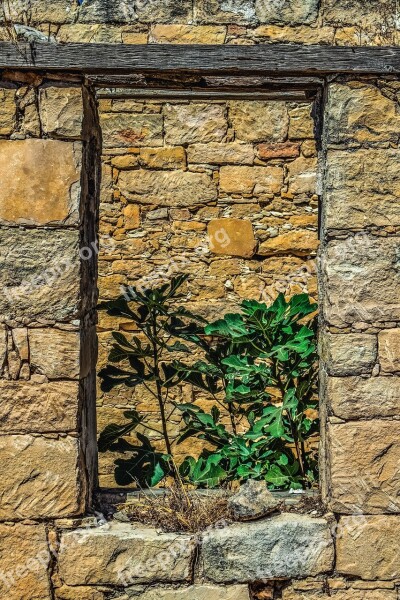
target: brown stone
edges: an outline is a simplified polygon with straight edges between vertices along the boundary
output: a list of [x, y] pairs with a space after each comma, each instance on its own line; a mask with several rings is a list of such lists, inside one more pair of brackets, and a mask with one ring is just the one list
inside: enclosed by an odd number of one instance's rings
[[350, 422], [345, 424], [332, 424], [328, 426], [328, 449], [330, 465], [330, 476], [329, 480], [330, 492], [330, 506], [333, 511], [345, 514], [366, 513], [374, 514], [385, 512], [400, 512], [400, 475], [398, 469], [400, 457], [400, 442], [398, 434], [398, 422], [375, 419], [371, 421]]
[[103, 592], [99, 591], [94, 588], [84, 586], [80, 586], [72, 587], [63, 585], [60, 587], [55, 589], [55, 600], [104, 600], [105, 597]]
[[283, 2], [274, 2], [262, 0], [256, 0], [256, 13], [261, 23], [276, 23], [288, 25], [300, 25], [313, 23], [317, 20], [319, 4], [318, 0], [286, 0]]
[[266, 40], [286, 42], [290, 43], [313, 44], [333, 44], [335, 32], [334, 27], [321, 27], [299, 26], [293, 27], [289, 26], [267, 25], [261, 25], [254, 30], [254, 36], [261, 39], [262, 41]]
[[83, 109], [82, 92], [80, 87], [45, 87], [40, 90], [39, 98], [40, 116], [43, 132], [58, 137], [63, 137], [79, 139], [81, 137], [82, 127]]
[[155, 146], [162, 146], [163, 142], [163, 120], [162, 115], [156, 114], [133, 114], [132, 113], [101, 113], [100, 119], [102, 130], [103, 143], [105, 147], [132, 147]]
[[399, 416], [400, 412], [400, 378], [396, 377], [373, 377], [369, 378], [353, 377], [329, 377], [327, 384], [327, 403], [335, 416], [346, 420], [368, 418]]
[[0, 519], [4, 520], [33, 518], [57, 518], [81, 513], [83, 509], [83, 498], [85, 491], [83, 483], [80, 479], [79, 470], [80, 453], [78, 440], [71, 437], [62, 437], [57, 439], [27, 435], [6, 435], [0, 437], [0, 452], [3, 474], [0, 483], [0, 492], [2, 499], [0, 510]]
[[378, 338], [379, 344], [379, 360], [381, 368], [384, 372], [400, 372], [400, 329], [391, 329], [391, 330], [380, 331]]
[[118, 182], [118, 186], [123, 195], [134, 201], [145, 204], [155, 204], [159, 206], [169, 206], [180, 207], [193, 206], [197, 204], [203, 204], [211, 200], [215, 200], [217, 196], [217, 188], [208, 174], [177, 171], [158, 171], [136, 170], [135, 171], [121, 171]]
[[341, 517], [338, 528], [337, 551], [337, 571], [341, 574], [368, 580], [380, 579], [385, 580], [399, 579], [400, 575], [398, 556], [400, 552], [400, 516], [381, 515], [371, 516], [364, 515], [354, 516]]
[[220, 190], [227, 193], [249, 194], [272, 193], [270, 194], [279, 193], [283, 184], [283, 171], [281, 167], [268, 167], [232, 166], [223, 166], [220, 170]]
[[211, 221], [208, 225], [208, 235], [211, 253], [224, 255], [239, 256], [250, 258], [253, 256], [256, 248], [256, 241], [254, 236], [253, 227], [250, 221], [238, 219], [230, 219], [216, 219]]
[[229, 101], [229, 115], [238, 140], [254, 142], [284, 142], [287, 136], [289, 120], [286, 102], [274, 101]]
[[149, 590], [138, 596], [138, 600], [249, 600], [249, 591], [247, 586], [235, 585], [229, 586], [196, 585], [185, 588], [174, 589], [156, 588]]
[[316, 253], [319, 243], [317, 235], [315, 231], [303, 230], [298, 230], [281, 234], [273, 238], [268, 239], [260, 244], [257, 253], [262, 256], [271, 256], [279, 254], [292, 254], [296, 256], [308, 256]]
[[[129, 155], [116, 156], [112, 158], [111, 163], [112, 166], [119, 170], [130, 169], [134, 168], [134, 167], [138, 166], [139, 162], [139, 156], [136, 154], [127, 154]], [[103, 167], [104, 169], [104, 164]]]
[[311, 114], [312, 108], [312, 104], [302, 104], [289, 110], [289, 139], [314, 139], [314, 122]]
[[352, 375], [358, 375], [371, 372], [377, 360], [378, 343], [377, 345], [377, 336], [359, 333], [351, 334], [329, 334], [327, 333], [322, 336], [321, 351], [320, 355], [327, 371], [331, 375], [339, 376]]
[[293, 194], [316, 194], [317, 163], [317, 158], [308, 158], [300, 157], [288, 164], [289, 186], [289, 192]]
[[28, 139], [26, 140], [0, 140], [0, 177], [2, 184], [0, 191], [0, 221], [12, 223], [42, 225], [53, 223], [73, 225], [79, 221], [78, 209], [80, 189], [80, 162], [81, 148], [80, 144], [49, 140]]
[[225, 113], [225, 106], [221, 104], [209, 104], [197, 102], [193, 102], [189, 104], [168, 104], [164, 107], [165, 125], [165, 139], [168, 144], [179, 145], [185, 143], [221, 142], [226, 134], [228, 126]]
[[68, 378], [72, 379], [80, 377], [80, 334], [77, 332], [64, 331], [51, 328], [45, 329], [31, 329], [29, 333], [30, 355], [31, 366], [35, 371], [45, 375], [50, 379]]
[[0, 380], [0, 427], [3, 433], [13, 433], [22, 432], [26, 433], [41, 432], [61, 432], [76, 431], [77, 427], [79, 400], [79, 387], [77, 382], [68, 381], [43, 383]]
[[254, 158], [254, 150], [253, 146], [249, 144], [231, 143], [211, 143], [205, 144], [194, 144], [188, 147], [188, 162], [196, 164], [232, 164], [249, 165], [253, 164]]
[[174, 169], [181, 169], [186, 167], [186, 157], [184, 147], [179, 147], [149, 148], [143, 148], [140, 152], [140, 163], [149, 168]]
[[150, 35], [150, 41], [158, 43], [191, 44], [223, 44], [226, 36], [226, 28], [222, 26], [194, 25], [178, 24], [157, 24], [152, 27]]
[[364, 590], [349, 588], [351, 589], [332, 589], [329, 586], [329, 591], [323, 592], [324, 591], [316, 592], [311, 591], [304, 593], [303, 591], [297, 590], [293, 587], [289, 587], [284, 590], [282, 596], [283, 600], [329, 600], [330, 598], [333, 600], [396, 600], [396, 590], [378, 589]]
[[140, 207], [135, 204], [129, 204], [124, 207], [123, 211], [124, 219], [124, 228], [129, 231], [138, 228], [140, 225]]
[[0, 597], [9, 600], [46, 600], [51, 598], [51, 594], [48, 575], [48, 570], [50, 563], [50, 557], [46, 537], [46, 530], [44, 524], [35, 525], [21, 524], [8, 525], [0, 524]]
[[381, 31], [384, 23], [386, 29], [395, 28], [395, 5], [393, 0], [383, 0], [377, 3], [373, 2], [365, 2], [365, 0], [326, 0], [324, 6], [324, 23], [338, 26], [347, 25], [361, 29], [369, 29]]
[[257, 149], [259, 158], [263, 160], [267, 160], [277, 158], [297, 158], [300, 154], [300, 143], [289, 142], [277, 143], [276, 144], [270, 143], [260, 144]]
[[11, 89], [0, 89], [0, 135], [9, 135], [13, 132], [16, 121], [16, 113], [15, 94], [15, 90]]

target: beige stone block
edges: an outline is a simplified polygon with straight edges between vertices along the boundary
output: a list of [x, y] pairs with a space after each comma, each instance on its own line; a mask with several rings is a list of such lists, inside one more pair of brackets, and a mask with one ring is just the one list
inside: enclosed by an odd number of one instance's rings
[[75, 332], [59, 330], [52, 328], [29, 330], [30, 360], [31, 366], [35, 371], [45, 375], [50, 379], [68, 378], [73, 379], [79, 378], [80, 374], [83, 378], [86, 374], [80, 372], [80, 336], [79, 332]]
[[380, 331], [378, 338], [379, 346], [379, 360], [382, 371], [391, 373], [400, 371], [400, 329], [391, 329], [391, 330]]
[[198, 164], [214, 164], [219, 165], [228, 164], [252, 165], [254, 160], [254, 150], [253, 146], [249, 144], [231, 143], [218, 143], [213, 142], [206, 144], [194, 144], [188, 147], [187, 154], [189, 163]]
[[0, 222], [36, 225], [44, 225], [53, 223], [64, 224], [76, 224], [79, 218], [80, 174], [81, 145], [52, 140], [26, 139], [28, 140], [0, 140], [0, 177], [2, 184], [0, 191]]
[[2, 498], [0, 509], [0, 519], [5, 520], [24, 519], [55, 518], [78, 514], [83, 511], [84, 503], [85, 487], [81, 478], [80, 465], [80, 452], [78, 439], [70, 437], [62, 437], [58, 439], [42, 437], [35, 437], [31, 435], [7, 435], [0, 437], [0, 453], [3, 473], [0, 483], [0, 494]]
[[50, 555], [47, 544], [45, 524], [36, 525], [20, 524], [0, 524], [0, 597], [9, 600], [48, 600], [51, 596], [48, 574], [48, 570], [50, 563]]
[[185, 588], [172, 589], [160, 588], [156, 588], [149, 590], [138, 596], [138, 600], [250, 600], [248, 587], [243, 585], [223, 586], [201, 585], [195, 585]]
[[294, 587], [288, 587], [283, 592], [282, 600], [329, 600], [330, 598], [333, 600], [396, 600], [396, 591], [394, 590], [389, 591], [385, 589], [373, 589], [369, 590], [349, 589], [338, 589], [338, 590], [329, 588], [329, 592], [305, 592], [294, 589]]
[[82, 129], [83, 107], [82, 92], [80, 87], [59, 87], [52, 86], [40, 88], [39, 96], [40, 117], [42, 125], [43, 132], [58, 137], [63, 137], [81, 139]]
[[13, 433], [22, 432], [26, 433], [41, 432], [65, 432], [77, 430], [79, 406], [79, 382], [67, 381], [58, 381], [46, 383], [38, 383], [31, 381], [14, 381], [0, 380], [0, 428], [3, 433]]
[[188, 44], [223, 44], [226, 36], [226, 27], [222, 26], [195, 25], [175, 24], [157, 24], [152, 27], [150, 35], [150, 42], [163, 43]]
[[216, 219], [211, 221], [208, 225], [208, 236], [211, 253], [218, 254], [236, 256], [240, 256], [249, 258], [253, 256], [256, 248], [256, 240], [254, 236], [253, 227], [250, 221], [238, 219], [230, 219]]
[[111, 163], [112, 167], [114, 167], [119, 170], [131, 169], [139, 165], [139, 156], [136, 154], [130, 154], [128, 155], [116, 156], [111, 159]]
[[124, 228], [129, 231], [138, 228], [140, 225], [140, 206], [133, 204], [129, 204], [123, 209], [124, 221]]
[[124, 171], [119, 174], [118, 186], [122, 194], [131, 200], [146, 204], [154, 204], [158, 206], [189, 207], [208, 202], [217, 198], [217, 187], [209, 175], [202, 173], [197, 173], [178, 171], [158, 171], [137, 170], [133, 171]]
[[324, 5], [323, 18], [325, 24], [340, 25], [348, 25], [363, 29], [373, 29], [382, 31], [382, 25], [385, 24], [386, 29], [394, 27], [395, 23], [395, 5], [393, 0], [383, 0], [377, 3], [365, 2], [365, 0], [326, 0]]
[[4, 88], [0, 90], [0, 135], [9, 135], [13, 132], [16, 121], [16, 114], [15, 91], [14, 89], [4, 89]]
[[76, 318], [79, 313], [80, 282], [79, 235], [77, 231], [47, 230], [12, 228], [2, 228], [0, 236], [0, 286], [4, 292], [0, 296], [0, 314], [5, 321], [15, 319], [26, 323], [40, 318], [44, 319], [64, 321]]
[[104, 600], [105, 597], [103, 592], [86, 586], [80, 586], [72, 587], [63, 585], [60, 587], [55, 589], [55, 600]]
[[400, 225], [400, 210], [398, 200], [400, 193], [400, 172], [398, 168], [400, 153], [397, 149], [374, 149], [361, 149], [353, 152], [339, 151], [328, 151], [325, 186], [326, 191], [324, 217], [326, 228], [350, 229], [362, 228], [372, 225], [381, 226]]
[[[400, 516], [381, 515], [371, 516], [366, 515], [341, 517], [339, 524], [339, 535], [337, 541], [337, 571], [341, 574], [371, 580], [378, 579], [387, 580], [398, 579], [400, 575], [398, 556], [400, 552]], [[385, 593], [390, 594], [386, 589]]]
[[299, 26], [292, 27], [290, 26], [266, 25], [261, 25], [254, 30], [254, 36], [258, 38], [262, 38], [273, 41], [278, 41], [291, 43], [312, 44], [333, 44], [335, 32], [334, 27], [321, 27]]
[[283, 142], [287, 138], [289, 120], [286, 102], [274, 101], [229, 101], [229, 115], [238, 140], [254, 142]]
[[328, 437], [327, 446], [329, 455], [330, 471], [330, 479], [329, 483], [330, 495], [329, 503], [332, 510], [344, 514], [368, 513], [372, 514], [400, 512], [400, 474], [398, 468], [400, 457], [400, 442], [398, 434], [398, 422], [376, 419], [369, 421], [352, 422], [344, 424], [332, 424], [328, 426]]
[[380, 238], [364, 234], [360, 234], [350, 238], [329, 242], [323, 251], [322, 262], [321, 282], [323, 293], [323, 307], [325, 319], [332, 325], [342, 327], [347, 324], [362, 322], [376, 322], [391, 321], [400, 318], [400, 283], [397, 264], [398, 248], [398, 238]]
[[179, 147], [149, 148], [143, 148], [140, 152], [140, 163], [148, 168], [175, 169], [183, 169], [186, 165], [186, 156], [184, 147]]
[[276, 23], [288, 25], [301, 25], [314, 23], [318, 16], [318, 12], [319, 4], [318, 0], [280, 0], [276, 1], [256, 0], [256, 13], [261, 23]]
[[399, 416], [400, 412], [400, 377], [373, 377], [369, 378], [353, 377], [329, 377], [327, 383], [327, 403], [335, 416], [347, 420], [368, 418]]
[[353, 334], [332, 334], [326, 333], [322, 336], [321, 347], [321, 358], [328, 373], [335, 376], [358, 375], [371, 372], [377, 360], [378, 348], [377, 337], [373, 335], [357, 333]]
[[326, 110], [328, 143], [337, 144], [355, 142], [362, 144], [368, 142], [397, 141], [400, 124], [400, 111], [397, 103], [383, 95], [380, 89], [372, 85], [356, 82], [350, 82], [346, 85], [334, 83], [329, 86], [328, 101]]
[[[124, 41], [124, 43], [136, 43], [123, 40], [123, 35], [121, 30], [121, 26], [115, 26], [108, 24], [93, 24], [76, 23], [72, 24], [61, 25], [55, 36], [58, 42], [63, 43], [120, 43]], [[147, 35], [145, 35], [140, 42], [135, 42], [138, 43], [147, 43]]]
[[314, 121], [311, 114], [312, 110], [312, 105], [308, 103], [299, 105], [297, 107], [289, 109], [289, 139], [314, 139]]
[[252, 24], [255, 20], [254, 2], [251, 0], [230, 0], [228, 4], [223, 0], [196, 0], [195, 7], [197, 19], [202, 22], [211, 23], [219, 23]]
[[[46, 2], [35, 3], [33, 6], [29, 0], [20, 0], [17, 2], [11, 2], [6, 6], [5, 13], [8, 19], [12, 22], [25, 24], [27, 15], [29, 15], [30, 25], [45, 23], [55, 23], [59, 24], [72, 22], [76, 17], [78, 7], [74, 5], [68, 0], [55, 0], [50, 4]], [[3, 14], [1, 19], [3, 21]]]
[[105, 148], [116, 147], [126, 147], [163, 146], [163, 117], [159, 114], [136, 114], [117, 112], [119, 113], [100, 113], [100, 124], [102, 129], [103, 143]]
[[[192, 560], [195, 544], [193, 538], [187, 535], [168, 533], [159, 533], [156, 529], [133, 524], [120, 524], [115, 522], [101, 527], [90, 529], [80, 529], [62, 534], [59, 555], [59, 572], [62, 582], [68, 585], [118, 585], [123, 586], [143, 583], [187, 581], [190, 577]], [[78, 553], [80, 558], [76, 560]]]
[[268, 239], [260, 244], [257, 253], [262, 256], [271, 256], [281, 254], [292, 254], [296, 256], [308, 256], [316, 253], [319, 245], [318, 237], [315, 231], [305, 230], [296, 230], [281, 234], [273, 238]]
[[281, 143], [275, 143], [277, 144], [270, 143], [260, 144], [257, 149], [258, 157], [263, 160], [268, 160], [278, 158], [297, 158], [300, 154], [300, 144], [293, 142], [285, 142]]
[[289, 188], [289, 192], [293, 194], [316, 194], [317, 162], [317, 158], [309, 158], [299, 157], [288, 165]]
[[254, 167], [246, 166], [223, 166], [220, 170], [220, 189], [222, 192], [239, 194], [258, 194], [265, 193], [276, 194], [280, 192], [283, 184], [283, 169], [280, 167], [264, 167], [258, 166]]
[[191, 144], [195, 143], [214, 142], [221, 142], [226, 135], [228, 126], [225, 112], [227, 111], [223, 104], [209, 104], [197, 102], [193, 102], [189, 104], [167, 104], [164, 108], [165, 126], [165, 139], [168, 144], [179, 145], [185, 143]]

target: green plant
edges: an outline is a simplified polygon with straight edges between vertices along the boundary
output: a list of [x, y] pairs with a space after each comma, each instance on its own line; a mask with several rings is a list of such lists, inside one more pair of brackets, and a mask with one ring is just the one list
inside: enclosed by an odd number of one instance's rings
[[[161, 427], [159, 431], [150, 426], [146, 418], [135, 410], [130, 410], [123, 413], [128, 422], [121, 425], [109, 424], [100, 435], [98, 446], [100, 452], [112, 451], [130, 455], [128, 459], [120, 458], [115, 461], [115, 475], [117, 483], [121, 485], [128, 485], [134, 482], [140, 485], [155, 486], [169, 474], [178, 480], [179, 475], [173, 459], [172, 446], [173, 442], [169, 430], [169, 420], [176, 407], [168, 414], [167, 410], [170, 390], [181, 383], [170, 357], [179, 353], [189, 354], [189, 348], [177, 339], [182, 335], [189, 336], [202, 329], [197, 324], [203, 320], [190, 313], [184, 308], [175, 306], [179, 296], [179, 289], [187, 278], [187, 274], [172, 278], [171, 282], [154, 289], [141, 291], [134, 287], [126, 288], [125, 293], [116, 300], [104, 304], [99, 307], [106, 310], [109, 315], [126, 318], [134, 323], [139, 335], [133, 335], [130, 340], [120, 332], [113, 332], [114, 343], [109, 354], [109, 364], [98, 373], [102, 380], [101, 389], [106, 393], [119, 384], [134, 388], [142, 384], [157, 401]], [[139, 444], [133, 444], [124, 438], [139, 427], [143, 429], [152, 431], [160, 435], [164, 442], [164, 451], [160, 452], [155, 449], [148, 436], [140, 432], [135, 432]]]
[[[222, 319], [205, 327], [205, 332], [209, 338], [190, 336], [190, 340], [200, 346], [205, 353], [205, 359], [190, 365], [177, 361], [172, 365], [182, 380], [189, 382], [212, 396], [216, 402], [209, 414], [194, 404], [180, 405], [185, 423], [179, 442], [196, 435], [208, 445], [198, 460], [188, 456], [181, 467], [181, 475], [187, 480], [199, 486], [214, 486], [224, 481], [255, 479], [265, 479], [272, 488], [302, 488], [311, 485], [315, 479], [316, 462], [306, 447], [307, 438], [317, 431], [318, 423], [315, 418], [317, 403], [317, 368], [315, 320], [306, 325], [301, 322], [317, 308], [306, 295], [297, 295], [287, 302], [281, 294], [271, 306], [254, 301], [243, 301], [241, 314], [228, 314]], [[229, 419], [222, 419], [226, 413]]]

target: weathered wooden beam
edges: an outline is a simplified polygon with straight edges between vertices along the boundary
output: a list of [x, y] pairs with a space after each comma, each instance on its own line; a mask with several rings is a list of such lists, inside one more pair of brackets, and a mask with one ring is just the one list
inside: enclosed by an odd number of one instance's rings
[[400, 73], [400, 47], [343, 47], [285, 44], [275, 44], [248, 46], [220, 45], [134, 45], [112, 44], [56, 44], [52, 43], [20, 44], [18, 47], [11, 42], [1, 42], [0, 47], [0, 68], [50, 70], [86, 73], [122, 73], [184, 71], [202, 73], [218, 73], [247, 74], [254, 73], [278, 75], [292, 74], [297, 76], [324, 75], [339, 73], [360, 73], [377, 74]]

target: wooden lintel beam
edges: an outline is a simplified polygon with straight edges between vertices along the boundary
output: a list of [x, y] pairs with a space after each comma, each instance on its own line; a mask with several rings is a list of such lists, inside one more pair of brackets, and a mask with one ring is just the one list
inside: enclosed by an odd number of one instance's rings
[[320, 76], [339, 73], [356, 74], [400, 74], [400, 47], [350, 47], [285, 44], [274, 44], [247, 46], [221, 45], [139, 45], [75, 43], [62, 44], [48, 43], [22, 44], [17, 46], [11, 42], [0, 42], [0, 68], [77, 72], [85, 74], [105, 73], [116, 74], [142, 72], [167, 72], [174, 71], [203, 73], [250, 74], [255, 73], [275, 75]]

